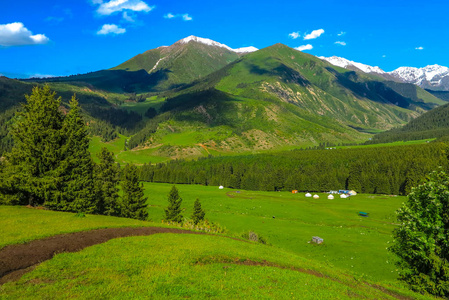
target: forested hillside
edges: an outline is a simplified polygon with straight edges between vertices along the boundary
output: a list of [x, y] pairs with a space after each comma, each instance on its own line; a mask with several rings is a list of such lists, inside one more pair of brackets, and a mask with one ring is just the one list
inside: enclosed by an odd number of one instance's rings
[[221, 185], [236, 189], [276, 191], [281, 190], [320, 191], [326, 191], [344, 189], [352, 189], [364, 193], [399, 194], [405, 195], [409, 193], [411, 188], [421, 182], [429, 172], [441, 166], [445, 170], [449, 166], [446, 153], [448, 145], [444, 143], [431, 143], [422, 145], [401, 146], [387, 147], [321, 150], [296, 150], [269, 155], [265, 154], [227, 157], [212, 157], [189, 161], [180, 160], [162, 164], [141, 166], [140, 177], [144, 181], [188, 184]]
[[385, 143], [399, 141], [404, 141], [426, 139], [439, 138], [449, 136], [449, 104], [447, 104], [436, 108], [426, 113], [411, 121], [403, 127], [395, 128], [385, 132], [380, 133], [374, 136], [367, 144], [378, 143]]

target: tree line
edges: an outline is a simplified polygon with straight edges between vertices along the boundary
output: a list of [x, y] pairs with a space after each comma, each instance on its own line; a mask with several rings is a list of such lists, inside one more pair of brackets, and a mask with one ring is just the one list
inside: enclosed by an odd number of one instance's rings
[[296, 150], [271, 154], [202, 158], [190, 161], [180, 160], [156, 164], [144, 164], [139, 171], [139, 179], [150, 182], [162, 182], [180, 184], [222, 185], [230, 188], [252, 190], [276, 191], [287, 190], [313, 191], [317, 192], [342, 189], [353, 189], [357, 192], [379, 194], [408, 194], [412, 188], [422, 181], [428, 173], [440, 166], [448, 170], [447, 144], [434, 142], [418, 145], [379, 147], [367, 147], [347, 149], [317, 150]]
[[[57, 98], [47, 85], [42, 88], [35, 87], [30, 96], [26, 96], [26, 103], [21, 110], [16, 113], [14, 122], [10, 133], [14, 142], [11, 151], [5, 154], [0, 164], [0, 204], [44, 206], [52, 210], [102, 214], [140, 219], [146, 219], [148, 215], [146, 201], [143, 192], [143, 187], [138, 178], [138, 170], [136, 166], [130, 165], [125, 166], [122, 173], [114, 160], [112, 153], [104, 147], [99, 154], [100, 164], [94, 164], [89, 151], [89, 140], [88, 131], [85, 122], [80, 114], [80, 108], [77, 100], [74, 95], [69, 104], [69, 112], [61, 108], [61, 97]], [[121, 182], [123, 196], [119, 198], [117, 185]]]

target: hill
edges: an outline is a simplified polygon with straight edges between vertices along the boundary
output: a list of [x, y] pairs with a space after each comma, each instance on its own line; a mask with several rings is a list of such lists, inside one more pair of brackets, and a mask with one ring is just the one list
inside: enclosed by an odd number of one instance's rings
[[369, 141], [366, 143], [385, 143], [399, 141], [404, 141], [439, 138], [449, 136], [449, 104], [447, 104], [433, 109], [423, 114], [402, 127], [394, 128], [388, 131], [377, 134]]
[[[62, 100], [61, 110], [68, 109], [68, 102], [75, 93], [82, 109], [82, 113], [89, 125], [90, 130], [94, 135], [101, 136], [104, 142], [117, 137], [117, 131], [128, 134], [134, 132], [138, 129], [142, 116], [134, 111], [121, 108], [120, 104], [125, 102], [130, 97], [127, 95], [110, 93], [101, 91], [95, 91], [85, 87], [68, 84], [50, 82], [49, 85], [52, 90], [56, 91], [58, 97], [61, 96]], [[33, 87], [43, 83], [31, 82], [25, 82], [4, 77], [0, 77], [0, 155], [11, 148], [12, 141], [8, 134], [13, 121], [14, 114], [26, 100], [25, 95], [30, 95]]]
[[[411, 84], [393, 83], [387, 82], [374, 76], [338, 68], [313, 56], [298, 51], [281, 44], [278, 44], [246, 55], [217, 71], [205, 77], [191, 86], [177, 91], [169, 91], [161, 94], [166, 100], [160, 110], [161, 115], [170, 115], [169, 120], [150, 126], [130, 139], [130, 149], [139, 145], [149, 148], [165, 147], [158, 150], [160, 154], [175, 157], [181, 157], [206, 147], [210, 153], [228, 151], [239, 152], [315, 145], [321, 142], [333, 144], [362, 141], [369, 137], [368, 132], [387, 129], [408, 122], [422, 113], [436, 106], [442, 101]], [[177, 142], [178, 137], [183, 141]]]

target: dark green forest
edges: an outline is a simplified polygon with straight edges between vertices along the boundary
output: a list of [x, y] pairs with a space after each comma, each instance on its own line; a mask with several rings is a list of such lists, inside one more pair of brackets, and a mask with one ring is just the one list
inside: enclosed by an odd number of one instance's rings
[[177, 160], [164, 164], [145, 164], [140, 169], [140, 179], [149, 182], [162, 182], [182, 184], [222, 185], [230, 188], [252, 190], [277, 191], [285, 190], [316, 191], [325, 191], [343, 189], [353, 189], [358, 192], [367, 193], [406, 195], [412, 188], [424, 180], [427, 174], [440, 166], [444, 169], [448, 169], [447, 152], [448, 146], [444, 143], [430, 143], [422, 145], [379, 147], [369, 147], [349, 149], [315, 150], [296, 150], [271, 154], [266, 154], [239, 156], [202, 158], [194, 161]]
[[438, 138], [449, 136], [449, 104], [447, 104], [442, 106], [435, 108], [430, 111], [423, 114], [402, 127], [396, 128], [377, 134], [369, 141], [364, 144], [386, 143], [398, 141], [405, 141]]

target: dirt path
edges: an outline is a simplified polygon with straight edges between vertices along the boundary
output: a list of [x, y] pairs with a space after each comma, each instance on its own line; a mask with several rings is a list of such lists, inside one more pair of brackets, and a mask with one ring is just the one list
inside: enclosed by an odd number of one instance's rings
[[133, 236], [143, 236], [161, 233], [194, 234], [205, 234], [203, 233], [171, 228], [149, 227], [141, 227], [137, 228], [109, 228], [58, 235], [21, 244], [6, 246], [0, 250], [0, 285], [10, 281], [18, 280], [24, 274], [32, 270], [34, 266], [46, 260], [50, 259], [56, 254], [63, 252], [76, 252], [90, 246], [106, 242], [114, 238]]

